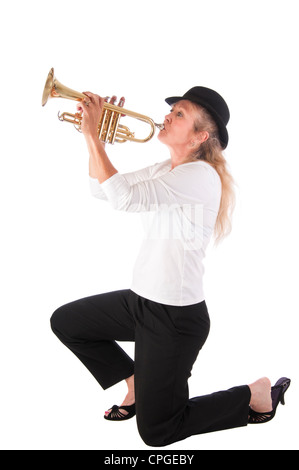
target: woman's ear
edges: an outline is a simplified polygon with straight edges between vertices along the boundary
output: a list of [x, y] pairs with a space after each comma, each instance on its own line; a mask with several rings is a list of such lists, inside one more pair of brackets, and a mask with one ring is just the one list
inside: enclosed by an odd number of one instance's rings
[[209, 137], [209, 133], [206, 131], [201, 131], [193, 138], [191, 142], [191, 146], [194, 148], [195, 147], [199, 147], [203, 142], [207, 141]]
[[201, 131], [199, 134], [199, 142], [202, 143], [208, 140], [209, 138], [209, 132], [205, 131]]

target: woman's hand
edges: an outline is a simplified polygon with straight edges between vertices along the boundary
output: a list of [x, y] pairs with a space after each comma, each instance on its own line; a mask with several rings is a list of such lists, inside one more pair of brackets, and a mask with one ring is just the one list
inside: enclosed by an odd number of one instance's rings
[[[90, 157], [89, 162], [89, 173], [92, 178], [97, 178], [100, 184], [115, 174], [117, 171], [110, 161], [105, 151], [105, 144], [99, 140], [99, 125], [101, 118], [105, 101], [108, 101], [109, 98], [102, 98], [99, 96], [85, 91], [86, 99], [77, 105], [78, 112], [82, 113], [81, 130], [85, 137]], [[117, 98], [114, 95], [110, 100], [110, 104], [114, 104]], [[117, 106], [122, 107], [125, 101], [123, 97]]]
[[[98, 137], [98, 129], [102, 114], [104, 105], [104, 102], [108, 102], [109, 97], [103, 98], [98, 95], [88, 92], [84, 92], [86, 99], [77, 104], [77, 111], [82, 114], [81, 129], [82, 133], [87, 137]], [[123, 107], [125, 100], [122, 96], [119, 102], [118, 106]], [[115, 104], [117, 97], [113, 96], [110, 100], [110, 104]]]
[[77, 104], [77, 111], [82, 114], [81, 130], [85, 137], [98, 137], [98, 128], [102, 113], [105, 99], [95, 94], [88, 92], [84, 92], [86, 99]]

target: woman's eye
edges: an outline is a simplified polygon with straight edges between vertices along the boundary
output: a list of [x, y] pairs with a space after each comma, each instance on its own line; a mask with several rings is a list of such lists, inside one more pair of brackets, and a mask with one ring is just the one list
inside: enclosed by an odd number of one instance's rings
[[[183, 115], [184, 114], [180, 111], [177, 111], [176, 115], [179, 117], [182, 117]], [[173, 113], [175, 111], [172, 107], [172, 109], [170, 109], [170, 113]]]

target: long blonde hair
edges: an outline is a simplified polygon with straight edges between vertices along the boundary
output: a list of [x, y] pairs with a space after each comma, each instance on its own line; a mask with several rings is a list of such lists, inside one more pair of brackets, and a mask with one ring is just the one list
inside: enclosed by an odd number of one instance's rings
[[207, 110], [199, 105], [192, 103], [195, 106], [199, 113], [199, 119], [195, 121], [194, 126], [195, 133], [205, 130], [209, 133], [209, 138], [200, 145], [199, 149], [192, 154], [190, 159], [191, 161], [202, 160], [210, 164], [217, 172], [220, 177], [222, 186], [221, 200], [214, 231], [215, 244], [217, 244], [226, 236], [231, 232], [232, 226], [232, 216], [235, 205], [235, 192], [234, 188], [235, 182], [228, 168], [227, 162], [223, 155], [223, 150], [219, 138], [217, 125]]

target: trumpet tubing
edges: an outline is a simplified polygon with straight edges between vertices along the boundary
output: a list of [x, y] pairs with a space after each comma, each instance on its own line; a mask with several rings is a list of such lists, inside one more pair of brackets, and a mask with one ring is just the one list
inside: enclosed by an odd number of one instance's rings
[[[155, 132], [155, 126], [161, 129], [162, 125], [157, 124], [150, 118], [144, 115], [104, 102], [103, 110], [98, 127], [98, 135], [100, 140], [106, 143], [122, 143], [129, 141], [143, 143], [149, 141], [153, 136]], [[63, 98], [78, 101], [84, 100], [87, 96], [81, 93], [71, 89], [61, 84], [54, 76], [54, 69], [52, 68], [48, 75], [44, 89], [42, 99], [42, 107], [46, 104], [49, 98]], [[135, 133], [130, 131], [130, 129], [119, 122], [122, 116], [131, 117], [150, 125], [150, 130], [147, 136], [143, 138], [139, 138], [135, 137]], [[78, 113], [73, 114], [64, 112], [58, 114], [59, 120], [68, 122], [73, 124], [77, 130], [81, 131], [82, 114]]]

